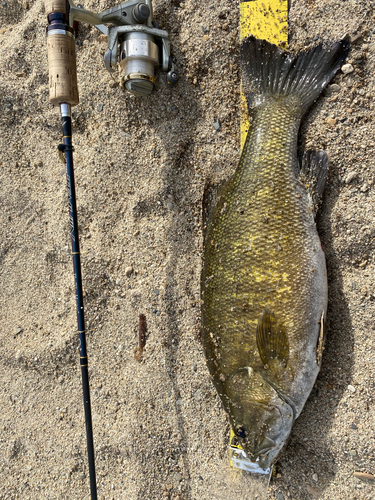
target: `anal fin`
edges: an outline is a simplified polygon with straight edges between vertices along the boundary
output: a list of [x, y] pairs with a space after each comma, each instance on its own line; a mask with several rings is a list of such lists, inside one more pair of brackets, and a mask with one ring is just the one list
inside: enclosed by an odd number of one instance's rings
[[303, 183], [311, 196], [314, 208], [314, 213], [316, 213], [322, 201], [324, 189], [325, 189], [326, 181], [328, 173], [329, 161], [328, 154], [324, 151], [308, 150], [303, 153], [300, 163], [300, 175]]

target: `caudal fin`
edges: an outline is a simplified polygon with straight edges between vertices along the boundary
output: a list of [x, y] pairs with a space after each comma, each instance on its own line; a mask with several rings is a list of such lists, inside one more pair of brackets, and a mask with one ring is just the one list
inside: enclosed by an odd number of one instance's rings
[[349, 42], [341, 41], [325, 47], [321, 44], [308, 51], [303, 51], [295, 55], [283, 50], [264, 40], [260, 40], [250, 36], [242, 41], [240, 50], [242, 74], [246, 96], [249, 103], [256, 106], [262, 103], [267, 94], [276, 96], [294, 96], [299, 100], [303, 114], [310, 107], [333, 78], [343, 63], [349, 51]]

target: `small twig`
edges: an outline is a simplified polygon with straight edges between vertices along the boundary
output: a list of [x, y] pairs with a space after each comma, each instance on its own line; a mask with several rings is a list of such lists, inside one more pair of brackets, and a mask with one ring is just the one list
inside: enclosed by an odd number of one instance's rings
[[146, 318], [144, 314], [140, 314], [139, 317], [139, 345], [134, 351], [134, 358], [138, 361], [140, 360], [146, 343], [146, 337], [147, 327]]

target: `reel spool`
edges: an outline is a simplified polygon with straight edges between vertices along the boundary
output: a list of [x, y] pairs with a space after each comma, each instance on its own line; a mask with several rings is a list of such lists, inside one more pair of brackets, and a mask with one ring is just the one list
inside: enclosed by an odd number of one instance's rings
[[152, 36], [142, 33], [128, 33], [124, 38], [120, 46], [120, 67], [124, 70], [124, 75], [123, 79], [125, 87], [132, 93], [146, 95], [150, 94], [156, 85], [155, 72], [155, 68], [159, 66], [158, 48]]

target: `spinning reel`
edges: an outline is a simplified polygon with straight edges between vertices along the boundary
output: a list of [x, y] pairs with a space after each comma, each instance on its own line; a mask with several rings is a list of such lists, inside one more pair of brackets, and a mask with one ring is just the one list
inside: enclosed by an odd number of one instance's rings
[[[158, 29], [158, 25], [153, 21], [152, 0], [131, 0], [127, 2], [98, 14], [94, 14], [84, 9], [79, 5], [70, 9], [70, 24], [75, 20], [94, 24], [101, 31], [108, 36], [108, 48], [105, 54], [104, 59], [106, 68], [109, 72], [113, 72], [118, 60], [118, 44], [120, 44], [120, 66], [124, 72], [123, 81], [127, 90], [136, 94], [150, 94], [156, 85], [155, 70], [160, 66], [161, 70], [166, 72], [166, 83], [173, 85], [178, 82], [178, 74], [170, 56], [170, 44], [168, 32]], [[108, 29], [103, 24], [110, 23], [114, 25]]]
[[[179, 78], [177, 70], [170, 56], [170, 42], [168, 33], [158, 28], [157, 24], [153, 19], [152, 0], [131, 0], [97, 14], [84, 9], [81, 5], [75, 6], [71, 0], [45, 0], [46, 9], [49, 23], [47, 30], [48, 41], [52, 39], [51, 35], [65, 35], [65, 40], [60, 38], [59, 47], [64, 51], [70, 51], [74, 40], [73, 22], [78, 21], [90, 24], [95, 26], [108, 37], [108, 47], [104, 56], [105, 68], [112, 73], [117, 66], [118, 60], [123, 71], [122, 82], [127, 90], [137, 95], [149, 95], [155, 87], [157, 82], [155, 76], [156, 71], [159, 67], [166, 74], [165, 81], [168, 85], [175, 85]], [[61, 52], [56, 46], [55, 54], [48, 52], [49, 57], [50, 77], [51, 81], [51, 62], [60, 56]], [[59, 99], [59, 103], [67, 101]], [[54, 83], [60, 84], [61, 80]], [[108, 29], [106, 24], [111, 25]], [[72, 72], [76, 71], [72, 67]]]

